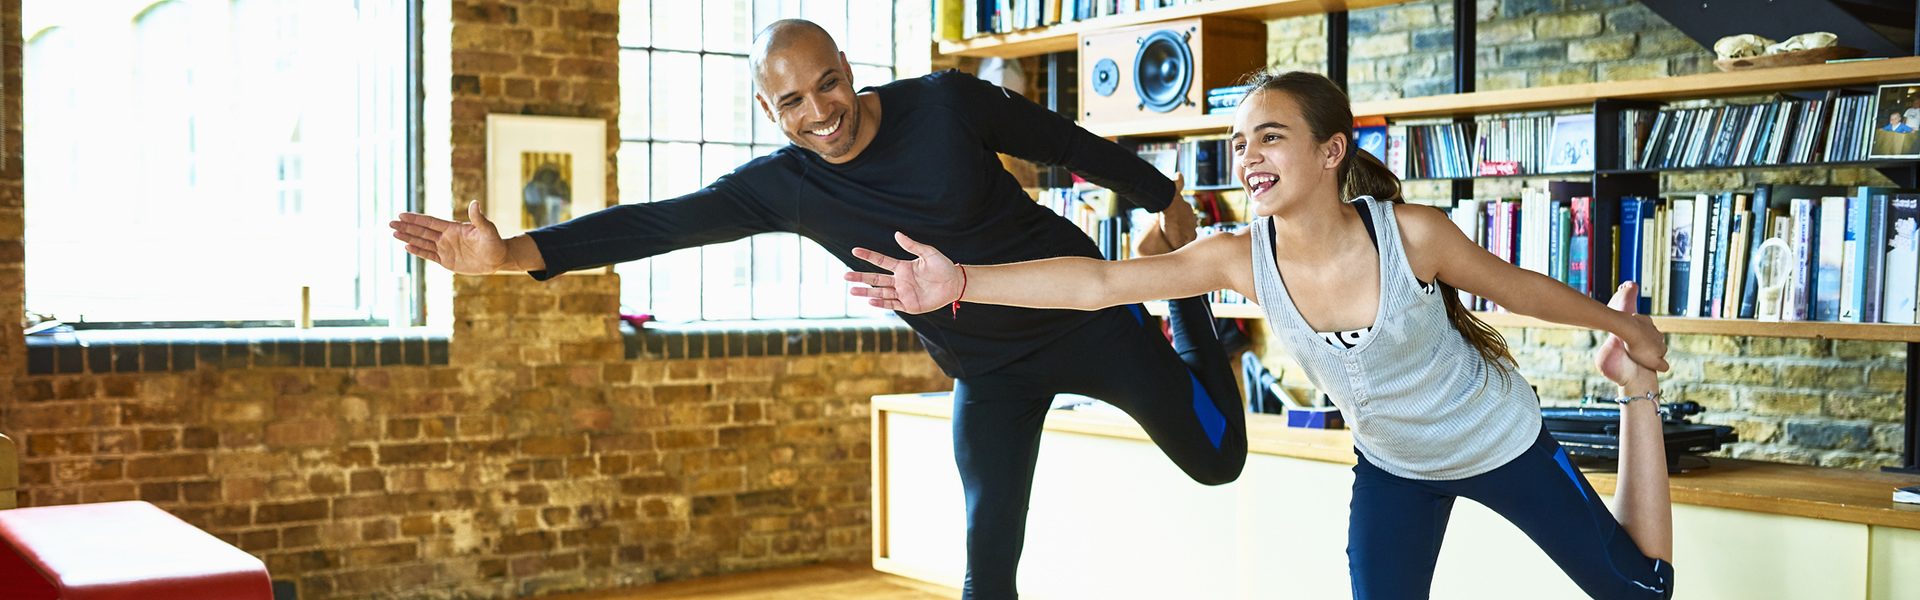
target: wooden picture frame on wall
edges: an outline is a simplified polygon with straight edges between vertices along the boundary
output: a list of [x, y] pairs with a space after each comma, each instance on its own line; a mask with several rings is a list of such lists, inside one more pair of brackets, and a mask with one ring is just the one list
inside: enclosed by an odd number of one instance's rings
[[488, 194], [486, 213], [503, 237], [562, 222], [606, 207], [607, 125], [605, 119], [498, 114], [487, 115], [487, 140]]

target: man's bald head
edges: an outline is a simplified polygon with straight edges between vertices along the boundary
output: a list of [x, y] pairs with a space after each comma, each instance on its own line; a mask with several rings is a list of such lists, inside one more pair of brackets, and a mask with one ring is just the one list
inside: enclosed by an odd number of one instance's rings
[[770, 57], [787, 52], [822, 53], [837, 58], [839, 52], [837, 45], [828, 32], [815, 23], [802, 19], [783, 19], [769, 24], [756, 35], [749, 57], [750, 67], [757, 83], [765, 81], [764, 65]]

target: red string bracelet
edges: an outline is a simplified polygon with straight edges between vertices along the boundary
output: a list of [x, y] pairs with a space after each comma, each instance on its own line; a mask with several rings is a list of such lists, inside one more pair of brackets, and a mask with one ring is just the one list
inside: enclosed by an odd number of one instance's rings
[[966, 289], [968, 280], [964, 266], [960, 264], [955, 264], [962, 274], [963, 283], [961, 291], [952, 304], [951, 308], [954, 319], [957, 319], [957, 313], [960, 303], [960, 298], [964, 297], [964, 293]]

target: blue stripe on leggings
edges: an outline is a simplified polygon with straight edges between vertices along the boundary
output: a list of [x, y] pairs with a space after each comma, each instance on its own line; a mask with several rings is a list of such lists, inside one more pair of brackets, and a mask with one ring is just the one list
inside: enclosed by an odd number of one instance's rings
[[1138, 304], [1131, 304], [1126, 306], [1132, 313], [1138, 324], [1144, 325], [1143, 308]]
[[1564, 449], [1557, 449], [1554, 455], [1554, 459], [1568, 476], [1574, 487], [1582, 493], [1583, 499], [1588, 499], [1584, 489], [1580, 484], [1580, 480], [1569, 460]]
[[1194, 409], [1201, 424], [1215, 448], [1220, 449], [1227, 421], [1197, 378], [1190, 374], [1194, 404]]

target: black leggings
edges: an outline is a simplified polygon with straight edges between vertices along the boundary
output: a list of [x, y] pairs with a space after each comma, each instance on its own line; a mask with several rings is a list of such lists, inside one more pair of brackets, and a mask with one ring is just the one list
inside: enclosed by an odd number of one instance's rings
[[1171, 302], [1170, 325], [1175, 338], [1171, 348], [1157, 328], [1149, 327], [1139, 306], [1106, 308], [1094, 320], [1024, 358], [988, 374], [957, 380], [954, 390], [953, 431], [956, 459], [965, 494], [967, 517], [967, 571], [963, 598], [970, 600], [1012, 600], [1017, 597], [1015, 578], [1022, 547], [1029, 499], [1044, 419], [1056, 393], [1075, 393], [1099, 399], [1126, 411], [1182, 470], [1201, 484], [1216, 485], [1236, 480], [1246, 461], [1245, 413], [1226, 351], [1216, 336], [1204, 296]]

